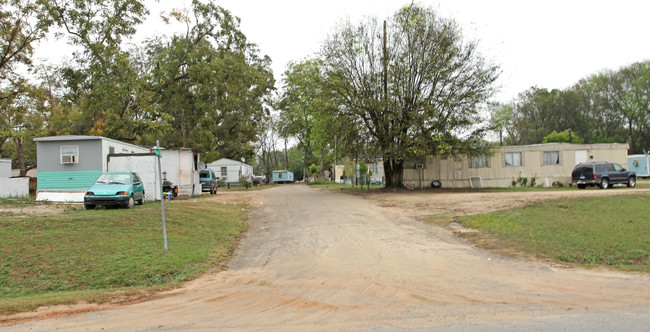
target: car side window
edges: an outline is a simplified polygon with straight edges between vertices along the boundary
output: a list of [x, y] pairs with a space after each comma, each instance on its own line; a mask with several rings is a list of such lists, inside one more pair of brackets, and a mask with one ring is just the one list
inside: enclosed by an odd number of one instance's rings
[[598, 165], [595, 165], [595, 169], [597, 173], [601, 173], [606, 171], [606, 169], [605, 165], [600, 164], [596, 164]]
[[618, 164], [613, 164], [613, 166], [615, 170], [615, 171], [619, 172], [623, 171], [623, 168]]
[[612, 164], [607, 164], [606, 167], [607, 167], [607, 171], [610, 172], [614, 172], [615, 170], [614, 165]]

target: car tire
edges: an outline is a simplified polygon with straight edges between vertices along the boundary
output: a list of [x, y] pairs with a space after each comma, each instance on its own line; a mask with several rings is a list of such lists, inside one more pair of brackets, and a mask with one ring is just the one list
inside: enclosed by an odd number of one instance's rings
[[610, 187], [609, 181], [608, 178], [602, 178], [600, 184], [600, 188], [602, 189], [606, 189]]
[[636, 178], [632, 176], [628, 178], [627, 187], [634, 188], [636, 185]]
[[137, 201], [138, 205], [142, 205], [144, 204], [144, 200], [145, 194], [143, 191], [141, 198]]
[[84, 204], [85, 209], [88, 210], [93, 210], [97, 207], [93, 204]]
[[135, 205], [135, 201], [133, 196], [130, 196], [126, 204], [126, 208], [130, 209], [134, 207]]
[[576, 186], [580, 189], [584, 189], [586, 188], [586, 184], [579, 184]]

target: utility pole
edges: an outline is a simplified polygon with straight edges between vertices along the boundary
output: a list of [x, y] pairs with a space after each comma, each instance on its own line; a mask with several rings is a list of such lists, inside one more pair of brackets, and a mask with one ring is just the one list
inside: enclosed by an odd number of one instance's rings
[[384, 21], [383, 28], [383, 75], [384, 103], [387, 99], [387, 81], [388, 77], [387, 70], [388, 63], [387, 44], [387, 23], [388, 22]]
[[164, 247], [165, 251], [168, 251], [167, 239], [166, 226], [165, 212], [164, 203], [164, 199], [162, 179], [161, 162], [161, 154], [159, 141], [157, 139], [156, 144], [155, 154], [157, 157], [158, 171], [161, 206], [162, 220], [163, 231]]

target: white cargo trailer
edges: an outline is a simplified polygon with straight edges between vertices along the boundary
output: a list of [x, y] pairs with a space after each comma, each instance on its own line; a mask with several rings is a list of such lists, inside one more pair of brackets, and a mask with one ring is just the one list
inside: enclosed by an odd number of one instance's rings
[[199, 173], [199, 154], [194, 152], [190, 149], [183, 148], [178, 150], [165, 150], [161, 149], [162, 156], [161, 161], [161, 167], [166, 179], [178, 188], [178, 195], [184, 197], [189, 197], [202, 194]]
[[[164, 178], [178, 188], [178, 196], [187, 198], [192, 196], [201, 194], [201, 186], [199, 176], [198, 164], [199, 156], [190, 149], [170, 150], [161, 149], [161, 166]], [[145, 200], [159, 200], [161, 196], [156, 157], [154, 153], [142, 153], [138, 154], [112, 154], [108, 155], [108, 171], [132, 171], [138, 173], [145, 187]]]

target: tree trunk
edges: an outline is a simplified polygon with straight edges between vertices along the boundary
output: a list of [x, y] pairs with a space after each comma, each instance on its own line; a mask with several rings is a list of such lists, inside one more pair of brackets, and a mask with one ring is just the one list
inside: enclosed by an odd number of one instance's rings
[[289, 170], [289, 162], [288, 153], [287, 144], [288, 138], [285, 138], [284, 142], [285, 148], [285, 153], [286, 165], [286, 169]]
[[403, 161], [397, 161], [393, 159], [384, 159], [385, 186], [390, 187], [397, 188], [402, 187], [403, 171]]

